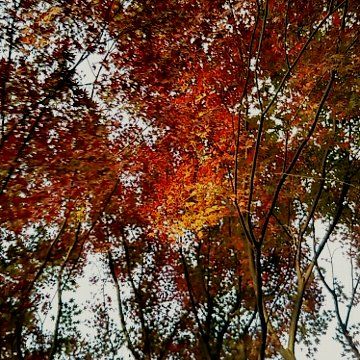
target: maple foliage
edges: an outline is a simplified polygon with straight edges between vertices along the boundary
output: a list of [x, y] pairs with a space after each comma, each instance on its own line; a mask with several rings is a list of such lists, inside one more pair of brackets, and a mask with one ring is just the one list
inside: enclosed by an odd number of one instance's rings
[[[0, 55], [1, 110], [0, 145], [0, 306], [1, 312], [0, 357], [5, 359], [122, 358], [127, 350], [134, 359], [296, 359], [296, 343], [306, 346], [311, 357], [331, 315], [324, 310], [325, 290], [332, 296], [339, 340], [354, 357], [359, 359], [358, 326], [349, 315], [359, 301], [359, 115], [359, 4], [355, 1], [216, 0], [158, 1], [82, 0], [60, 1], [0, 0], [2, 49]], [[102, 273], [91, 280], [103, 290], [93, 298], [92, 316], [84, 322], [89, 306], [81, 306], [76, 290], [95, 258]], [[351, 290], [348, 296], [334, 273], [333, 255], [327, 256], [326, 247], [340, 242], [351, 265]], [[348, 311], [344, 316], [339, 302], [348, 300]], [[328, 260], [331, 264], [330, 281], [323, 267]], [[84, 334], [90, 327], [95, 335]]]

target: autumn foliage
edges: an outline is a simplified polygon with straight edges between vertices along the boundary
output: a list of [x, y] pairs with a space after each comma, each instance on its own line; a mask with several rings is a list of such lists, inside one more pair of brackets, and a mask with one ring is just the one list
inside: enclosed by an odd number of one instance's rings
[[[357, 0], [245, 0], [131, 1], [109, 0], [0, 0], [0, 107], [0, 359], [125, 359], [128, 353], [133, 359], [295, 359], [300, 344], [312, 358], [331, 318], [337, 322], [337, 338], [347, 353], [360, 359], [359, 330], [355, 317], [359, 300], [360, 275], [359, 238], [359, 41], [360, 9]], [[349, 266], [350, 274], [342, 285], [332, 248], [339, 247]], [[95, 293], [91, 302], [82, 304], [78, 285], [90, 280]]]

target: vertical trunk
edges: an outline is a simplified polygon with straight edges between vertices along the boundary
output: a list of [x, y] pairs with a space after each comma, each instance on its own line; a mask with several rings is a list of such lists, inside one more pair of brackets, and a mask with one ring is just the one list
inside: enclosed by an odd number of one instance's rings
[[289, 331], [288, 348], [287, 350], [292, 354], [294, 359], [296, 337], [297, 331], [299, 318], [300, 316], [303, 299], [305, 288], [305, 283], [303, 279], [299, 279], [298, 282], [298, 288], [291, 319]]
[[261, 342], [259, 356], [259, 360], [265, 359], [265, 355], [267, 340], [267, 323], [264, 312], [263, 292], [262, 289], [262, 272], [261, 257], [261, 253], [260, 246], [257, 246], [255, 252], [256, 277], [255, 287], [257, 307], [260, 320], [261, 332]]
[[262, 286], [262, 279], [261, 250], [260, 245], [255, 246], [255, 250], [248, 241], [246, 246], [248, 254], [250, 267], [250, 271], [254, 284], [254, 289], [256, 300], [256, 306], [258, 314], [259, 314], [261, 330], [261, 341], [258, 358], [261, 360], [265, 359], [265, 355], [267, 340], [267, 335], [268, 329], [264, 308]]

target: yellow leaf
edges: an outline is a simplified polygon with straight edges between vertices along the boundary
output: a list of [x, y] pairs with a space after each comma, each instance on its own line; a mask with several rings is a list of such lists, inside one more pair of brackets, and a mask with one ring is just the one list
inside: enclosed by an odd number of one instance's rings
[[43, 17], [43, 21], [48, 22], [53, 20], [56, 15], [60, 14], [62, 11], [61, 7], [55, 6], [51, 8], [47, 11], [47, 12]]

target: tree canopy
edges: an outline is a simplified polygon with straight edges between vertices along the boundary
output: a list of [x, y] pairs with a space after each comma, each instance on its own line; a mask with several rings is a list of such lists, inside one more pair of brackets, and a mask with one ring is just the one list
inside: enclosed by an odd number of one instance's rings
[[[307, 347], [310, 358], [316, 358], [317, 345], [331, 319], [337, 320], [337, 338], [347, 355], [360, 359], [359, 326], [353, 316], [360, 299], [359, 208], [359, 133], [360, 103], [359, 52], [360, 4], [355, 0], [133, 0], [0, 0], [0, 117], [0, 359], [124, 359], [126, 351], [135, 360], [186, 359], [296, 359], [298, 344]], [[96, 262], [99, 272], [90, 281], [100, 290], [89, 305], [80, 304], [77, 294], [80, 279], [89, 276], [89, 264]], [[331, 245], [340, 247], [350, 272], [347, 282], [342, 283]], [[324, 306], [326, 295], [335, 306]]]

